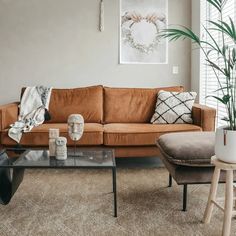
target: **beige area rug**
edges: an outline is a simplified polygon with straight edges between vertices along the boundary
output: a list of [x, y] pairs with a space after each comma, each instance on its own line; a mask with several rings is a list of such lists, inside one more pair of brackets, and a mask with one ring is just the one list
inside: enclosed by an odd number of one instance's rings
[[[209, 185], [195, 185], [189, 187], [189, 191], [188, 212], [181, 212], [182, 186], [175, 185], [171, 188], [167, 188], [168, 174], [164, 168], [151, 168], [147, 169], [118, 169], [117, 173], [118, 195], [118, 218], [113, 218], [113, 206], [111, 172], [106, 170], [32, 170], [26, 171], [23, 183], [18, 190], [9, 205], [5, 206], [0, 206], [0, 236], [24, 236], [29, 235], [36, 236], [40, 235], [45, 236], [57, 236], [118, 235], [136, 236], [141, 235], [185, 236], [200, 235], [214, 236], [221, 235], [223, 215], [218, 209], [214, 211], [213, 217], [210, 225], [204, 226], [201, 222], [206, 203], [209, 190]], [[232, 235], [236, 235], [236, 223], [233, 219], [232, 226]], [[220, 192], [223, 193], [223, 186], [220, 186]]]

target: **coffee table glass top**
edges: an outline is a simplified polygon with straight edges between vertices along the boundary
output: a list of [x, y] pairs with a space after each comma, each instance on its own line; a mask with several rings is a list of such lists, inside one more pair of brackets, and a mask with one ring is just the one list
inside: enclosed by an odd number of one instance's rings
[[68, 149], [68, 155], [67, 159], [62, 161], [58, 160], [54, 157], [49, 157], [49, 151], [45, 149], [37, 150], [27, 150], [22, 153], [17, 157], [12, 158], [7, 156], [9, 156], [9, 150], [5, 150], [7, 155], [0, 155], [0, 167], [8, 167], [15, 168], [19, 167], [26, 168], [84, 168], [104, 168], [109, 167], [107, 168], [115, 167], [115, 162], [114, 153], [112, 149], [82, 149], [78, 148], [75, 153], [73, 150]]

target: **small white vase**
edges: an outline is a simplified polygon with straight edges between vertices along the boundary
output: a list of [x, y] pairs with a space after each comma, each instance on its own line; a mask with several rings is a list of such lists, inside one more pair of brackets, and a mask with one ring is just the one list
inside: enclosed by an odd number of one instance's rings
[[232, 163], [236, 163], [236, 131], [230, 130], [229, 130], [225, 127], [219, 127], [221, 128], [217, 128], [216, 132], [215, 143], [215, 154], [217, 158], [225, 162]]

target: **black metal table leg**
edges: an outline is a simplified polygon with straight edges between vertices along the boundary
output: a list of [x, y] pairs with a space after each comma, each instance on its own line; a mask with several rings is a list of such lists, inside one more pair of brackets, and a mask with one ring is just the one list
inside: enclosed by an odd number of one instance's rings
[[20, 185], [23, 179], [24, 175], [24, 169], [13, 169], [12, 174], [10, 168], [0, 168], [0, 204], [7, 205], [10, 201]]
[[187, 211], [187, 184], [184, 184], [183, 189], [183, 211]]
[[24, 168], [9, 168], [3, 166], [8, 166], [10, 161], [14, 160], [14, 158], [10, 159], [9, 159], [7, 154], [5, 151], [1, 151], [0, 154], [0, 200], [0, 204], [7, 205], [10, 201], [20, 185], [23, 179], [24, 175]]
[[172, 177], [170, 173], [169, 174], [169, 183], [168, 187], [172, 187]]
[[117, 197], [116, 182], [116, 167], [113, 167], [112, 170], [113, 188], [114, 202], [114, 217], [117, 217]]

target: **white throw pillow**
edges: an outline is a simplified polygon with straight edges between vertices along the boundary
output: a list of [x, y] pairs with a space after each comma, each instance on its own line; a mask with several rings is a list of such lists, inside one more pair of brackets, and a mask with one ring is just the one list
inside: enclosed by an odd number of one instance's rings
[[158, 94], [155, 112], [151, 120], [151, 123], [156, 124], [174, 124], [193, 123], [192, 116], [192, 107], [196, 98], [197, 94], [196, 92], [169, 92], [161, 90]]

